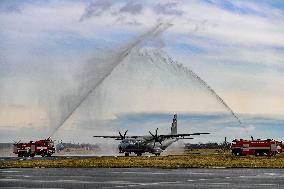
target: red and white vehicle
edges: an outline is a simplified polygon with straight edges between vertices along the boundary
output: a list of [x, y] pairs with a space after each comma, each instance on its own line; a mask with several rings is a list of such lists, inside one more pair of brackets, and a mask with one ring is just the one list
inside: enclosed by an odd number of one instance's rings
[[55, 151], [54, 142], [49, 138], [47, 139], [42, 140], [34, 141], [36, 142], [31, 141], [28, 143], [16, 143], [12, 145], [14, 145], [14, 149], [13, 153], [18, 154], [18, 157], [33, 157], [36, 155], [41, 155], [42, 157], [46, 156], [50, 157]]
[[252, 140], [236, 139], [232, 141], [231, 149], [233, 154], [237, 156], [246, 155], [252, 155], [261, 156], [265, 155], [269, 156], [278, 154], [282, 152], [282, 141], [276, 141], [271, 139], [261, 140], [262, 139]]

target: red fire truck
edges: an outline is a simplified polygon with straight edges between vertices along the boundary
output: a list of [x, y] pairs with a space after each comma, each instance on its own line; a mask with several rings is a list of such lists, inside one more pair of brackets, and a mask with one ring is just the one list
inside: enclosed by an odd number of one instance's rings
[[265, 155], [269, 156], [278, 154], [282, 152], [282, 141], [276, 141], [271, 139], [261, 140], [262, 139], [252, 140], [236, 139], [232, 141], [231, 149], [232, 153], [233, 154], [237, 156], [246, 155], [252, 155], [261, 156]]
[[13, 153], [17, 154], [19, 158], [20, 157], [33, 157], [36, 155], [41, 155], [42, 157], [46, 156], [50, 157], [55, 151], [54, 142], [49, 138], [47, 139], [40, 140], [33, 142], [35, 141], [31, 141], [28, 143], [16, 143], [12, 145], [14, 145], [14, 149]]

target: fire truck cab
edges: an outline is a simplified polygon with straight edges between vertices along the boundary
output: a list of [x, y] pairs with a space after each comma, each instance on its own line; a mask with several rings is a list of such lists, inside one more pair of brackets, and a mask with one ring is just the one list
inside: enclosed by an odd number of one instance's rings
[[282, 152], [282, 141], [276, 141], [271, 139], [261, 140], [262, 139], [252, 140], [236, 139], [232, 141], [231, 149], [232, 153], [233, 154], [237, 156], [253, 155], [260, 156], [266, 155], [269, 156], [279, 154]]
[[36, 155], [41, 155], [42, 157], [47, 156], [51, 156], [55, 151], [54, 142], [50, 139], [49, 138], [47, 139], [39, 140], [34, 142], [32, 141], [28, 142], [30, 143], [16, 143], [12, 145], [14, 145], [14, 149], [13, 153], [17, 154], [19, 158], [20, 157], [33, 157]]

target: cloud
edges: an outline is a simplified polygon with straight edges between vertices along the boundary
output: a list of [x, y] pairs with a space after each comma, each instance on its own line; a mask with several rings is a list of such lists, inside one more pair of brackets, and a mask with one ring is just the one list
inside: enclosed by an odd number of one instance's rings
[[113, 6], [115, 2], [111, 0], [95, 0], [97, 1], [93, 2], [86, 7], [84, 12], [80, 19], [80, 21], [82, 21], [89, 18], [94, 16], [98, 16], [102, 15], [105, 11], [107, 11]]
[[136, 3], [132, 1], [131, 1], [127, 3], [120, 9], [120, 12], [124, 12], [129, 13], [135, 15], [140, 14], [143, 8], [142, 4]]
[[125, 25], [136, 26], [141, 26], [142, 24], [135, 19], [133, 18], [129, 19], [128, 17], [124, 16], [119, 16], [115, 22], [117, 25], [117, 23], [121, 25]]
[[154, 11], [158, 13], [159, 14], [168, 15], [172, 15], [181, 16], [183, 13], [183, 11], [178, 9], [177, 8], [178, 3], [176, 2], [169, 2], [171, 3], [160, 4], [162, 3], [157, 4], [154, 8]]

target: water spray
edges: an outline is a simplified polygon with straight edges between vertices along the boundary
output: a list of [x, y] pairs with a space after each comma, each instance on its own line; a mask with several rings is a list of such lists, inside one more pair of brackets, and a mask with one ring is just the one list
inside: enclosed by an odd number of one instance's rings
[[[199, 76], [192, 70], [190, 68], [186, 67], [182, 64], [178, 63], [178, 62], [173, 60], [166, 52], [162, 51], [155, 51], [152, 53], [154, 56], [155, 57], [159, 57], [162, 61], [162, 62], [166, 64], [170, 64], [175, 70], [179, 72], [181, 71], [185, 73], [189, 78], [191, 78], [208, 91], [209, 91], [210, 95], [214, 97], [217, 101], [218, 102], [224, 106], [226, 110], [228, 110], [232, 116], [236, 119], [239, 124], [243, 124], [237, 115], [229, 106], [217, 93], [210, 85]], [[155, 62], [151, 56], [149, 56], [150, 59], [153, 64], [154, 62]], [[181, 73], [179, 73], [172, 73], [176, 76], [177, 75]], [[163, 69], [160, 67], [158, 67], [158, 69]], [[159, 65], [155, 64], [154, 65], [158, 66]]]
[[185, 73], [195, 80], [202, 86], [207, 90], [209, 91], [211, 95], [227, 109], [238, 122], [240, 124], [242, 124], [241, 120], [239, 118], [236, 114], [228, 105], [217, 93], [210, 85], [194, 72], [189, 68], [186, 67], [181, 64], [179, 64], [172, 59], [172, 58], [168, 56], [168, 60], [172, 63], [174, 63], [180, 67]]
[[[144, 43], [157, 37], [172, 25], [169, 23], [159, 23], [153, 28], [144, 34], [139, 37], [131, 43], [130, 43], [123, 48], [111, 57], [115, 57], [109, 62], [106, 62], [106, 69], [102, 76], [96, 81], [92, 81], [92, 85], [88, 88], [74, 104], [68, 106], [68, 111], [64, 112], [60, 120], [52, 132], [51, 131], [50, 137], [67, 121], [82, 104], [104, 81], [122, 61], [129, 55], [132, 50], [140, 47]], [[186, 67], [181, 64], [179, 64], [173, 60], [168, 56], [167, 58], [169, 62], [173, 64], [177, 68], [182, 69], [188, 76], [196, 81], [208, 91], [210, 92], [210, 94], [228, 110], [238, 122], [240, 124], [242, 124], [238, 116], [234, 112], [227, 104], [216, 92], [212, 87], [194, 72], [190, 69]]]
[[171, 26], [171, 24], [167, 22], [165, 23], [160, 23], [158, 24], [153, 28], [144, 34], [139, 37], [134, 41], [125, 46], [123, 49], [116, 54], [114, 59], [110, 62], [110, 65], [102, 77], [96, 82], [83, 94], [81, 98], [70, 107], [69, 106], [69, 111], [65, 113], [62, 117], [62, 118], [56, 126], [54, 130], [51, 132], [50, 137], [53, 136], [56, 131], [66, 122], [81, 105], [90, 95], [90, 94], [94, 92], [98, 86], [102, 84], [104, 80], [108, 77], [117, 66], [128, 56], [132, 49], [137, 48], [147, 41], [155, 38], [158, 36]]

